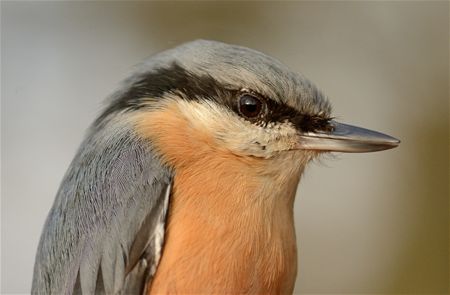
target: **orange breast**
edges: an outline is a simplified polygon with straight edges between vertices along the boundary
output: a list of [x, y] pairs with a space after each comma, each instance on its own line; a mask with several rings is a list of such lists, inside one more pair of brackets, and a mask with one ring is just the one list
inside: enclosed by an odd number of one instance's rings
[[142, 136], [151, 138], [165, 161], [174, 168], [175, 173], [174, 184], [170, 204], [167, 228], [163, 253], [154, 278], [148, 289], [150, 294], [279, 294], [292, 293], [296, 274], [296, 246], [292, 207], [298, 178], [260, 173], [271, 164], [268, 160], [237, 156], [220, 147], [206, 134], [197, 130], [188, 130], [190, 125], [172, 111], [161, 110], [150, 116], [137, 117], [138, 129]]

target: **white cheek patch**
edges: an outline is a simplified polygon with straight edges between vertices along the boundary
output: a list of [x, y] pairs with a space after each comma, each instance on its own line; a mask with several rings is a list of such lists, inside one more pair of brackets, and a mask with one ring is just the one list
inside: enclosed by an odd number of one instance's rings
[[290, 122], [276, 123], [270, 123], [265, 126], [258, 126], [248, 121], [226, 108], [212, 101], [200, 100], [202, 101], [195, 101], [177, 100], [176, 102], [180, 111], [197, 131], [202, 131], [209, 134], [216, 140], [218, 144], [236, 154], [243, 155], [248, 155], [266, 158], [270, 158], [277, 152], [292, 149], [296, 146], [297, 132], [294, 126]]

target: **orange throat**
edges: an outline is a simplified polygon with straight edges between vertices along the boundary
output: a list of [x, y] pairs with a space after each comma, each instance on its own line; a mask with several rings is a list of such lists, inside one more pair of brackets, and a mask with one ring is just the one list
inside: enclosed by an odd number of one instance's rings
[[[287, 202], [279, 202], [267, 198], [284, 198], [288, 196], [269, 196], [249, 191], [238, 183], [230, 181], [222, 182], [209, 175], [195, 175], [204, 181], [197, 181], [189, 171], [177, 172], [175, 179], [169, 214], [166, 238], [163, 254], [150, 290], [151, 294], [196, 294], [200, 293], [215, 294], [236, 294], [240, 293], [259, 294], [292, 293], [296, 272], [296, 248], [292, 209]], [[266, 200], [256, 200], [261, 197]]]

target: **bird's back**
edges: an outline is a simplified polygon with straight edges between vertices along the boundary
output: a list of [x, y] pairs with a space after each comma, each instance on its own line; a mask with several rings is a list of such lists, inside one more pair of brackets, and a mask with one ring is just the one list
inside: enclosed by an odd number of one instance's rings
[[95, 293], [112, 293], [118, 290], [124, 291], [126, 287], [133, 289], [142, 288], [147, 278], [142, 276], [133, 287], [132, 275], [149, 276], [151, 268], [155, 268], [154, 253], [149, 253], [147, 265], [139, 270], [139, 264], [146, 251], [153, 252], [156, 247], [155, 233], [155, 228], [165, 221], [168, 193], [170, 189], [170, 172], [162, 166], [149, 148], [149, 144], [138, 138], [124, 117], [108, 122], [100, 128], [94, 126], [79, 149], [64, 178], [48, 216], [40, 241], [35, 265], [32, 289], [32, 293], [43, 294], [69, 294], [81, 291], [86, 294]]

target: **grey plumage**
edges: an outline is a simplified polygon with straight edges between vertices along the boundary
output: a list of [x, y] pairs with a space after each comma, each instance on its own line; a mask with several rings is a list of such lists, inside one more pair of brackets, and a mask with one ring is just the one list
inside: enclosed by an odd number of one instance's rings
[[[171, 182], [171, 171], [163, 166], [151, 150], [148, 143], [136, 137], [126, 120], [126, 114], [110, 120], [101, 128], [92, 128], [80, 148], [64, 178], [46, 222], [44, 231], [41, 238], [35, 266], [32, 293], [41, 294], [70, 294], [80, 292], [84, 294], [103, 293], [129, 293], [128, 289], [142, 291], [151, 270], [157, 263], [156, 243], [162, 243], [161, 237], [155, 237], [155, 229], [164, 223]], [[140, 261], [143, 257], [147, 261]]]

